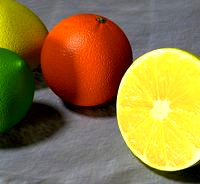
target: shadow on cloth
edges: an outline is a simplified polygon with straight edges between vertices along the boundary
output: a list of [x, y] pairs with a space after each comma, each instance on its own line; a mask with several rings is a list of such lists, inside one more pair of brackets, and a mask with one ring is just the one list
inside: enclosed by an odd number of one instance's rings
[[156, 174], [169, 179], [175, 181], [180, 181], [184, 183], [200, 183], [200, 165], [198, 164], [191, 167], [183, 170], [170, 172], [171, 171], [163, 171], [157, 170], [153, 168], [152, 168], [140, 161], [146, 168], [152, 171]]
[[37, 103], [33, 103], [33, 104], [30, 110], [24, 119], [19, 123], [7, 132], [2, 134], [0, 134], [0, 149], [18, 148], [21, 147], [30, 145], [46, 139], [54, 134], [61, 128], [64, 126], [64, 121], [58, 111], [52, 107], [45, 104]]
[[41, 67], [40, 65], [35, 69], [33, 71], [35, 86], [35, 88], [36, 90], [44, 88], [47, 88], [47, 84], [45, 82], [43, 78]]
[[64, 102], [63, 102], [66, 108], [67, 108], [72, 111], [76, 112], [76, 113], [91, 117], [112, 117], [116, 115], [116, 97], [114, 98], [110, 101], [104, 104], [96, 106], [90, 107], [85, 107], [77, 106]]

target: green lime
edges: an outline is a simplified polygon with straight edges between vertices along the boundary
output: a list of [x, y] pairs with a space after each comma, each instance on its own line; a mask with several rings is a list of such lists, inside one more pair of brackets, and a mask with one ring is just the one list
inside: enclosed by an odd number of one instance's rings
[[0, 48], [0, 132], [5, 132], [16, 124], [23, 119], [32, 104], [35, 86], [34, 88], [34, 79], [31, 70], [26, 62], [19, 56], [13, 52], [4, 48]]

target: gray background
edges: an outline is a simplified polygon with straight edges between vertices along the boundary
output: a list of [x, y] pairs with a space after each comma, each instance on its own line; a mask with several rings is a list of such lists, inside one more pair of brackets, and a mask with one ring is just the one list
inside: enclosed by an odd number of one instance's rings
[[[154, 170], [148, 167], [143, 164], [133, 156], [125, 144], [118, 129], [116, 118], [115, 100], [100, 107], [88, 108], [73, 107], [65, 104], [48, 88], [38, 88], [35, 94], [33, 106], [25, 119], [15, 127], [7, 133], [0, 135], [0, 183], [5, 184], [133, 184], [196, 183], [200, 183], [200, 169], [199, 165], [183, 171], [175, 172], [163, 172]], [[77, 13], [95, 13], [108, 17], [119, 25], [127, 35], [131, 43], [133, 49], [134, 59], [148, 51], [162, 47], [177, 47], [191, 51], [200, 55], [200, 0], [94, 0], [70, 0], [66, 1], [62, 0], [18, 0], [33, 10], [45, 23], [49, 30], [59, 21], [65, 17]]]

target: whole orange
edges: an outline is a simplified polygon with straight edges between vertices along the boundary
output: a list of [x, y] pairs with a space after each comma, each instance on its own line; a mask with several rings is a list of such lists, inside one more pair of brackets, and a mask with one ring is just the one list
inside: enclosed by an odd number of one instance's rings
[[44, 43], [41, 56], [41, 65], [44, 78], [51, 89], [66, 102], [76, 105], [83, 106], [92, 106], [104, 103], [110, 100], [117, 95], [119, 84], [123, 75], [132, 62], [132, 52], [130, 44], [124, 32], [112, 21], [104, 17], [93, 14], [77, 14], [64, 19], [55, 26], [49, 33]]

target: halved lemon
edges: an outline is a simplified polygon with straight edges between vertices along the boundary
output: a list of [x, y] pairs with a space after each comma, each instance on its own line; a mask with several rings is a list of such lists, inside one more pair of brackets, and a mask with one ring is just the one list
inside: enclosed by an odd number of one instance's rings
[[187, 168], [197, 163], [200, 159], [200, 61], [198, 57], [186, 51], [174, 48], [165, 48], [155, 50], [145, 54], [136, 60], [130, 67], [125, 74], [120, 85], [117, 98], [117, 117], [119, 128], [124, 139], [133, 154], [146, 164], [156, 169], [167, 171], [175, 171]]

